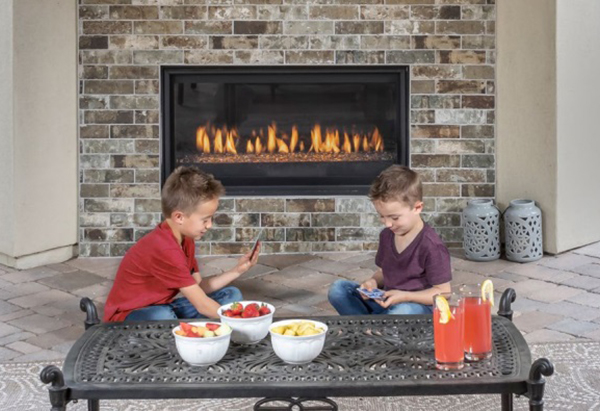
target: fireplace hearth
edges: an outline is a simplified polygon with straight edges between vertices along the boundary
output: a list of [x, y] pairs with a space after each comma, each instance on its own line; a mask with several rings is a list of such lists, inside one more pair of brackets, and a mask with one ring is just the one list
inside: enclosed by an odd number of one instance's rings
[[408, 70], [406, 66], [396, 67], [209, 67], [180, 66], [161, 68], [163, 158], [162, 169], [163, 181], [174, 168], [181, 165], [195, 165], [213, 174], [224, 183], [230, 195], [280, 195], [365, 194], [371, 181], [382, 170], [392, 164], [408, 164]]

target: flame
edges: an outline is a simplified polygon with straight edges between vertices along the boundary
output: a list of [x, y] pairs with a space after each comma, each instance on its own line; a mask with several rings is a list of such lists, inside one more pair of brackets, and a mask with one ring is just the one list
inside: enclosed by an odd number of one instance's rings
[[344, 136], [343, 151], [346, 153], [351, 153], [352, 151], [352, 146], [351, 146], [348, 134], [345, 131]]
[[269, 153], [273, 153], [277, 147], [276, 128], [275, 124], [268, 126], [268, 135], [267, 148], [269, 152]]
[[[245, 153], [258, 155], [267, 151], [271, 153], [289, 153], [300, 152], [331, 153], [335, 154], [342, 153], [365, 152], [376, 151], [380, 152], [384, 150], [384, 144], [383, 137], [376, 126], [370, 133], [365, 133], [354, 130], [350, 132], [333, 127], [323, 127], [318, 123], [314, 125], [310, 131], [310, 140], [303, 140], [296, 125], [292, 126], [290, 136], [285, 132], [279, 132], [276, 124], [273, 122], [267, 129], [266, 139], [262, 128], [258, 131], [252, 129], [251, 136], [245, 141]], [[238, 154], [238, 143], [242, 144], [238, 131], [235, 127], [231, 128], [226, 127], [218, 128], [208, 124], [196, 128], [196, 146], [198, 151], [204, 153]], [[308, 141], [310, 145], [308, 150], [304, 150]]]
[[298, 142], [298, 130], [296, 125], [295, 124], [292, 128], [291, 140], [290, 145], [290, 151], [293, 152], [295, 151], [295, 148]]

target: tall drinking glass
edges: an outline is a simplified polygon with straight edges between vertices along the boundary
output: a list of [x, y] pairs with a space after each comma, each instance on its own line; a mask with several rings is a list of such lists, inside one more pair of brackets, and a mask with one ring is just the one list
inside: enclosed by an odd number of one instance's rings
[[433, 324], [434, 334], [434, 346], [435, 352], [436, 368], [443, 370], [456, 370], [461, 369], [464, 365], [463, 334], [463, 326], [464, 308], [462, 299], [459, 294], [439, 294], [434, 296]]
[[491, 312], [492, 300], [484, 297], [481, 284], [465, 285], [460, 288], [460, 293], [464, 300], [464, 344], [465, 358], [469, 361], [477, 361], [490, 358], [492, 354], [492, 339]]

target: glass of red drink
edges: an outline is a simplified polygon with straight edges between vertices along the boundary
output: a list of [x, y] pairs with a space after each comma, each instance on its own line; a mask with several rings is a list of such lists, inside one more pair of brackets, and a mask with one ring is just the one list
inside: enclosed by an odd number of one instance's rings
[[433, 319], [435, 357], [436, 363], [436, 368], [443, 370], [458, 370], [464, 367], [463, 333], [464, 329], [463, 327], [464, 309], [462, 297], [458, 294], [438, 294], [433, 297], [434, 302]]
[[465, 358], [469, 361], [477, 361], [490, 358], [492, 354], [492, 337], [491, 314], [491, 307], [493, 303], [493, 299], [487, 298], [482, 290], [482, 284], [474, 284], [472, 285], [463, 285], [460, 289], [460, 293], [464, 300], [464, 344]]

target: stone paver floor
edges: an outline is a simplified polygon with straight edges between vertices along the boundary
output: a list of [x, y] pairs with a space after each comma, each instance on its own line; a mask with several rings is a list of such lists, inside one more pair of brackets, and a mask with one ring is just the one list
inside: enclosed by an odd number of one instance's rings
[[[83, 332], [84, 313], [79, 310], [79, 299], [84, 296], [93, 298], [102, 316], [104, 302], [112, 284], [120, 259], [81, 259], [20, 271], [0, 265], [0, 362], [62, 360], [74, 342]], [[510, 286], [517, 291], [514, 321], [530, 343], [581, 339], [600, 340], [600, 242], [557, 256], [544, 256], [540, 261], [524, 264], [514, 263], [502, 259], [485, 263], [479, 263], [466, 260], [456, 252], [452, 259], [454, 277], [453, 284], [477, 283], [488, 277], [493, 280], [498, 294]], [[247, 298], [268, 301], [277, 306], [277, 316], [331, 315], [336, 313], [327, 301], [327, 289], [338, 277], [360, 281], [370, 276], [376, 270], [373, 253], [360, 253], [354, 252], [313, 255], [266, 255], [260, 257], [259, 264], [235, 283]], [[200, 260], [203, 275], [215, 275], [233, 266], [236, 258], [222, 257], [207, 257]]]

